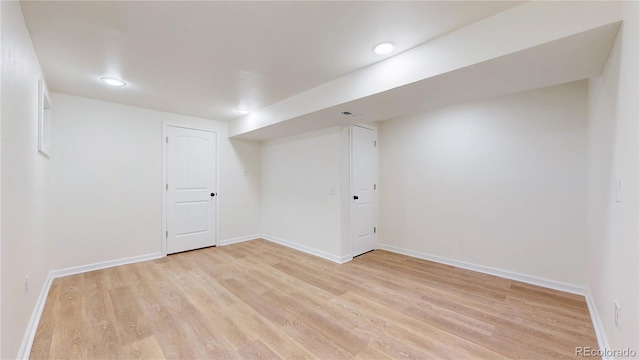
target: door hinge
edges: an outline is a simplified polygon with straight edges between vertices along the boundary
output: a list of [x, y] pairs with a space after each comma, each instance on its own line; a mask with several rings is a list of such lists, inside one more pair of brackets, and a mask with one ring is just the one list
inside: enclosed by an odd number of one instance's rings
[[374, 184], [374, 190], [377, 190], [377, 184]]
[[166, 190], [168, 190], [168, 184], [166, 184]]
[[374, 147], [378, 146], [377, 145], [377, 141], [374, 141]]
[[168, 239], [168, 229], [166, 232], [166, 236]]
[[374, 233], [377, 233], [377, 229], [378, 228], [374, 227]]
[[167, 136], [166, 139], [166, 143], [170, 142], [168, 141], [169, 139]]

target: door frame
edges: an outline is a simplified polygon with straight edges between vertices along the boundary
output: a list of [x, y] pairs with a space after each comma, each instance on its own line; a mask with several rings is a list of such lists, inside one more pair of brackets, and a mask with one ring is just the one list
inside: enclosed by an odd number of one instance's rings
[[215, 168], [216, 174], [216, 189], [217, 197], [215, 205], [215, 211], [216, 213], [214, 221], [215, 227], [215, 246], [218, 246], [220, 235], [220, 197], [222, 196], [220, 190], [220, 149], [218, 131], [210, 129], [202, 128], [195, 126], [191, 126], [163, 121], [162, 124], [162, 135], [161, 139], [162, 147], [161, 186], [160, 190], [162, 195], [162, 211], [161, 232], [160, 236], [161, 240], [161, 247], [163, 256], [167, 256], [167, 243], [168, 239], [166, 235], [167, 233], [167, 192], [166, 188], [167, 180], [167, 146], [168, 128], [171, 127], [209, 132], [215, 134], [216, 142], [216, 164]]
[[[349, 242], [350, 250], [349, 255], [352, 259], [354, 256], [353, 236], [352, 232], [353, 226], [353, 208], [354, 202], [351, 200], [354, 192], [353, 179], [353, 141], [354, 133], [353, 128], [356, 126], [374, 131], [376, 144], [377, 144], [378, 138], [378, 129], [374, 126], [366, 124], [355, 124], [349, 126], [349, 192], [348, 196], [349, 202]], [[376, 187], [374, 191], [374, 227], [377, 228], [378, 212], [378, 191], [377, 187], [378, 181], [378, 148], [377, 145], [375, 146], [374, 165], [374, 170], [375, 176], [374, 183]], [[378, 248], [377, 236], [377, 232], [374, 232], [374, 250]]]

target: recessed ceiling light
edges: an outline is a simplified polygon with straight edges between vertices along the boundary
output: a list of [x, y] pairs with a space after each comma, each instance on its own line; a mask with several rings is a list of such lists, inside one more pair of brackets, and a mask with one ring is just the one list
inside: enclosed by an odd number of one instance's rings
[[249, 111], [245, 109], [239, 109], [236, 111], [240, 114], [245, 115], [249, 113]]
[[111, 86], [118, 87], [125, 86], [126, 84], [124, 81], [117, 79], [109, 77], [102, 77], [101, 80], [107, 84]]
[[393, 51], [396, 45], [392, 42], [384, 42], [377, 45], [373, 48], [374, 53], [381, 55], [387, 54]]

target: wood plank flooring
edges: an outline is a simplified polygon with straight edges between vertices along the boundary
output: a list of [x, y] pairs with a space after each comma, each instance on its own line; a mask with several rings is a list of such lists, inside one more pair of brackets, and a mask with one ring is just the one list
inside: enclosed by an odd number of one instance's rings
[[238, 244], [183, 253], [160, 259], [60, 278], [53, 281], [39, 325], [31, 353], [31, 359], [92, 359], [115, 358], [148, 359], [313, 359], [550, 359], [573, 358], [577, 346], [598, 347], [584, 297], [574, 295], [378, 250], [341, 265], [262, 240], [255, 240]]

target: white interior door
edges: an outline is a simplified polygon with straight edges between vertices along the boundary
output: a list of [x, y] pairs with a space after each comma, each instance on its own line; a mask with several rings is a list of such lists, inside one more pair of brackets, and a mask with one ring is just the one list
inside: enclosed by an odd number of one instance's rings
[[166, 173], [167, 185], [166, 224], [167, 252], [168, 254], [216, 245], [216, 203], [217, 199], [216, 180], [216, 133], [207, 131], [168, 126], [166, 144]]
[[375, 249], [375, 194], [376, 172], [376, 130], [353, 125], [351, 138], [352, 154], [351, 169], [352, 195], [351, 218], [351, 233], [353, 257]]

